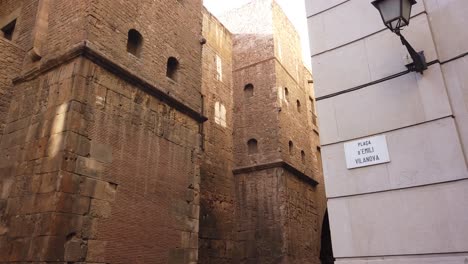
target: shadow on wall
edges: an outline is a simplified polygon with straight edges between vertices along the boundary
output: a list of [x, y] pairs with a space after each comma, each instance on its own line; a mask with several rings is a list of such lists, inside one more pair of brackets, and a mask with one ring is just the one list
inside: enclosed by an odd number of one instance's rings
[[333, 264], [335, 260], [333, 253], [331, 237], [329, 221], [328, 214], [328, 209], [325, 213], [322, 226], [321, 237], [321, 245], [320, 256], [321, 264]]

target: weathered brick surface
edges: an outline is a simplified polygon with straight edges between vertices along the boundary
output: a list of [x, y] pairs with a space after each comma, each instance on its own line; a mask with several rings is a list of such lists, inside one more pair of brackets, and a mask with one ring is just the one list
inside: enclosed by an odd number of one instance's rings
[[[275, 71], [275, 60], [268, 60], [262, 63], [255, 64], [249, 67], [234, 71], [234, 112], [236, 113], [234, 117], [234, 139], [235, 167], [243, 167], [266, 163], [280, 160], [281, 156], [279, 140], [279, 108], [277, 102], [276, 76]], [[249, 154], [247, 142], [251, 139], [256, 139], [258, 142], [258, 153]], [[254, 86], [254, 91], [253, 96], [249, 97], [245, 96], [244, 86], [250, 83]]]
[[[187, 234], [198, 237], [199, 192], [198, 159], [198, 127], [197, 122], [169, 107], [155, 98], [141, 93], [138, 88], [121, 81], [117, 77], [86, 60], [78, 59], [34, 81], [17, 84], [6, 128], [7, 133], [0, 143], [2, 151], [1, 168], [10, 175], [2, 175], [2, 199], [6, 199], [7, 204], [2, 215], [2, 226], [7, 229], [6, 238], [11, 247], [8, 254], [19, 261], [83, 258], [84, 246], [88, 250], [86, 260], [90, 262], [135, 263], [137, 255], [145, 264], [156, 260], [166, 264], [170, 258], [168, 252], [176, 248], [183, 249], [186, 245], [187, 263], [195, 258], [190, 253], [195, 246], [182, 240]], [[45, 241], [52, 247], [65, 248], [52, 256], [46, 251], [31, 253], [37, 242], [35, 237], [41, 235], [43, 226], [39, 220], [53, 212], [69, 215], [88, 216], [90, 224], [85, 226], [81, 219], [81, 226], [73, 231], [57, 233], [57, 239]], [[81, 77], [86, 72], [56, 77], [71, 68], [77, 70], [84, 68], [95, 74], [90, 78]], [[73, 233], [77, 237], [71, 242], [60, 244], [63, 238]], [[69, 225], [76, 220], [66, 219], [62, 224]], [[59, 92], [53, 92], [55, 84], [60, 86]], [[96, 242], [86, 243], [91, 236]], [[31, 101], [35, 108], [23, 102]], [[145, 100], [135, 100], [140, 95]], [[29, 122], [20, 125], [23, 119]], [[18, 248], [26, 248], [25, 253]]]
[[[234, 162], [236, 189], [236, 223], [237, 237], [234, 263], [319, 263], [320, 233], [326, 203], [324, 197], [323, 178], [320, 163], [318, 134], [313, 119], [315, 111], [313, 105], [314, 97], [311, 85], [307, 82], [313, 78], [302, 64], [299, 38], [293, 26], [276, 3], [270, 0], [253, 1], [253, 2], [222, 17], [221, 21], [235, 34], [233, 38], [233, 91], [234, 97], [233, 118]], [[247, 141], [253, 138], [258, 141], [258, 153], [249, 153]], [[254, 85], [253, 96], [249, 96], [244, 90], [245, 85], [250, 83]], [[290, 164], [296, 171], [288, 170], [280, 164]], [[314, 186], [307, 178], [317, 181], [319, 186]]]
[[[151, 82], [168, 93], [179, 98], [185, 103], [198, 110], [201, 110], [201, 98], [200, 93], [201, 79], [193, 76], [201, 76], [201, 47], [200, 43], [202, 23], [202, 1], [198, 0], [194, 1], [156, 1], [150, 0], [128, 1], [102, 0], [92, 2], [87, 10], [87, 26], [88, 38], [96, 48]], [[140, 58], [125, 53], [127, 42], [128, 32], [131, 28], [138, 30], [143, 35], [143, 46]], [[166, 61], [171, 56], [177, 58], [180, 63], [180, 74], [177, 83], [166, 77]]]
[[[196, 122], [172, 109], [155, 98], [140, 92], [137, 88], [122, 81], [95, 65], [90, 65], [89, 70], [95, 75], [90, 89], [94, 90], [93, 113], [89, 133], [91, 140], [91, 154], [89, 160], [93, 160], [92, 165], [97, 173], [89, 172], [90, 178], [82, 181], [83, 195], [92, 197], [90, 212], [90, 216], [97, 218], [97, 227], [93, 240], [105, 241], [106, 245], [96, 244], [98, 252], [88, 253], [92, 258], [88, 261], [115, 263], [167, 263], [179, 255], [168, 254], [177, 248], [187, 254], [195, 247], [184, 240], [187, 235], [197, 237], [198, 233], [199, 192], [197, 156], [198, 150], [198, 127]], [[95, 141], [97, 146], [93, 147]]]
[[274, 35], [274, 30], [272, 22], [273, 14], [271, 7], [271, 0], [255, 0], [237, 9], [233, 12], [229, 12], [220, 17], [221, 21], [233, 35], [233, 47], [235, 54], [233, 57], [233, 66], [235, 70], [245, 67], [258, 62], [270, 59], [275, 51]]
[[[6, 23], [11, 22], [11, 20], [15, 18], [17, 19], [15, 32], [13, 36], [13, 42], [23, 49], [24, 51], [28, 51], [32, 46], [32, 37], [31, 30], [34, 26], [34, 25], [38, 3], [38, 0], [4, 0], [0, 2], [1, 6], [0, 15], [0, 23]], [[24, 62], [22, 57], [19, 61], [20, 65]]]
[[[0, 262], [43, 263], [196, 263], [198, 258], [200, 151], [199, 121], [187, 112], [191, 109], [201, 111], [201, 47], [199, 40], [201, 33], [201, 1], [156, 3], [152, 1], [133, 3], [110, 1], [37, 1], [0, 1], [0, 20], [9, 13], [18, 12], [18, 21], [13, 41], [0, 40], [0, 62], [9, 65], [0, 70], [1, 92], [12, 90], [9, 108], [0, 113], [4, 134], [0, 139]], [[138, 28], [144, 37], [145, 43], [141, 59], [133, 58], [125, 49], [128, 28]], [[167, 56], [176, 56], [181, 64], [181, 75], [178, 83], [168, 81], [165, 74]], [[37, 46], [41, 48], [41, 57], [32, 59], [30, 51]], [[37, 21], [43, 19], [48, 22], [46, 29], [37, 27]], [[91, 51], [102, 59], [93, 61], [89, 60]], [[37, 30], [46, 30], [46, 38], [39, 37]], [[161, 92], [168, 94], [175, 99], [159, 98]], [[153, 26], [159, 23], [170, 25], [171, 29], [158, 26]], [[165, 8], [173, 8], [173, 13], [164, 12]], [[184, 25], [176, 24], [176, 20], [184, 20]], [[159, 89], [160, 93], [151, 92], [150, 88]], [[12, 78], [19, 77], [12, 86]], [[47, 7], [37, 12], [47, 2]]]
[[[269, 0], [256, 1], [228, 16], [231, 32], [201, 6], [201, 1], [131, 1], [0, 0], [0, 21], [16, 16], [17, 26], [12, 42], [0, 39], [0, 62], [8, 66], [0, 68], [0, 245], [0, 263], [217, 263], [317, 263], [321, 220], [324, 210], [323, 185], [314, 186], [298, 176], [309, 177], [322, 184], [318, 139], [312, 117], [310, 74], [302, 65], [297, 34], [277, 5]], [[126, 50], [128, 29], [137, 29], [144, 37], [140, 57], [129, 54]], [[166, 77], [166, 63], [169, 56], [176, 57], [181, 64], [177, 82]], [[258, 139], [259, 153], [248, 153], [246, 141], [252, 138]], [[245, 95], [244, 86], [249, 83], [255, 85], [252, 98]], [[296, 171], [277, 165], [262, 167], [258, 165], [289, 163]], [[202, 127], [200, 113], [210, 118]], [[284, 87], [289, 91], [289, 103], [284, 98]], [[297, 112], [296, 99], [301, 101], [301, 111]], [[289, 140], [294, 142], [293, 152], [289, 152]], [[203, 34], [207, 44], [199, 45]]]
[[9, 41], [0, 37], [0, 50], [3, 52], [0, 52], [0, 65], [2, 65], [0, 68], [0, 137], [2, 136], [9, 106], [11, 97], [12, 78], [20, 72], [21, 66], [21, 60], [24, 55], [24, 51], [20, 47]]
[[[233, 167], [233, 118], [234, 114], [232, 110], [233, 104], [232, 81], [232, 37], [230, 32], [211, 14], [204, 10], [203, 15], [203, 36], [207, 41], [203, 48], [203, 70], [202, 91], [204, 96], [205, 114], [209, 119], [204, 125], [204, 153], [201, 168], [200, 227], [199, 254], [199, 263], [214, 263], [218, 264], [227, 263], [232, 263], [235, 239], [235, 185], [232, 171]], [[216, 122], [215, 114], [215, 107], [217, 102], [225, 106], [226, 110], [226, 126]], [[221, 59], [222, 71], [222, 80], [218, 79], [217, 74], [216, 55]]]
[[238, 243], [236, 247], [236, 255], [238, 263], [285, 263], [288, 252], [287, 243], [287, 196], [286, 176], [284, 174], [284, 170], [280, 168], [276, 168], [249, 173], [236, 175], [236, 189], [238, 200], [237, 210], [238, 218], [237, 228], [238, 234]]

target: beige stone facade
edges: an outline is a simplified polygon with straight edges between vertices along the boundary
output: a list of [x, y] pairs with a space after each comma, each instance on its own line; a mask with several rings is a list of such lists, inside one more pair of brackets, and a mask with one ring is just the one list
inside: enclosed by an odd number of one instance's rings
[[[262, 1], [262, 11], [271, 15], [271, 34], [258, 40], [253, 34], [246, 39], [226, 27], [202, 7], [202, 1], [137, 1], [1, 0], [0, 5], [0, 166], [0, 263], [274, 263], [318, 263], [320, 229], [324, 211], [322, 175], [318, 160], [318, 134], [314, 117], [311, 75], [302, 65], [297, 36], [277, 4]], [[257, 151], [249, 154], [249, 139], [257, 139]], [[247, 97], [245, 87], [250, 82], [253, 86], [252, 96]], [[278, 58], [277, 45], [281, 45], [284, 61]], [[284, 96], [285, 86], [289, 90], [290, 103]], [[248, 41], [261, 41], [254, 46]], [[282, 35], [281, 27], [288, 31]]]
[[[467, 24], [468, 0], [417, 0], [412, 10], [410, 24], [401, 31], [416, 51], [424, 51], [429, 68], [422, 74], [409, 71], [406, 66], [412, 59], [398, 37], [385, 27], [378, 12], [370, 1], [354, 0], [306, 0], [313, 66], [320, 124], [324, 172], [328, 200], [333, 250], [338, 263], [394, 264], [413, 263], [463, 263], [468, 261], [468, 219], [466, 195], [468, 191], [467, 148], [468, 79], [466, 73], [468, 69], [468, 41]], [[376, 136], [385, 137], [390, 161], [377, 165], [348, 169], [344, 147], [354, 141]]]

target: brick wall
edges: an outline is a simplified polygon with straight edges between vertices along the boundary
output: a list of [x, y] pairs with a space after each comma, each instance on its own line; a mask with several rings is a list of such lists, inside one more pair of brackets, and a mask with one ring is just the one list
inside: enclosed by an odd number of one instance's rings
[[276, 168], [245, 174], [236, 175], [238, 198], [237, 212], [239, 216], [238, 225], [238, 245], [235, 250], [238, 263], [295, 263], [299, 264], [308, 263], [319, 264], [320, 238], [320, 200], [317, 201], [316, 188], [306, 185], [289, 172], [281, 168]]
[[[233, 110], [232, 71], [232, 37], [230, 32], [212, 15], [204, 9], [203, 16], [203, 35], [207, 41], [203, 48], [203, 70], [202, 91], [204, 98], [205, 115], [209, 118], [204, 125], [204, 153], [201, 167], [200, 228], [199, 263], [210, 264], [232, 263], [234, 251], [236, 234], [235, 230], [235, 185], [232, 171], [233, 167]], [[226, 110], [226, 125], [216, 121], [216, 108], [217, 102], [225, 106]], [[218, 71], [216, 63], [217, 56], [221, 59], [222, 79], [218, 79]]]
[[96, 162], [102, 169], [97, 180], [92, 172], [87, 175], [96, 181], [96, 186], [110, 184], [116, 189], [116, 195], [99, 202], [102, 207], [93, 221], [97, 228], [90, 239], [95, 240], [99, 249], [103, 246], [103, 251], [95, 252], [99, 262], [114, 263], [186, 263], [197, 260], [197, 251], [199, 200], [198, 123], [151, 96], [95, 65], [91, 65], [88, 71], [92, 76], [94, 81], [91, 85], [94, 109], [89, 133], [91, 140], [91, 157], [85, 162]]
[[[263, 63], [256, 64], [250, 67], [235, 71], [234, 72], [234, 139], [235, 167], [243, 167], [276, 161], [281, 159], [281, 153], [277, 150], [280, 148], [278, 134], [279, 136], [277, 95], [275, 81], [276, 77], [275, 72], [275, 64], [274, 60], [270, 60]], [[249, 154], [247, 142], [254, 137], [258, 142], [258, 153]], [[244, 87], [250, 83], [254, 86], [253, 96], [249, 97], [245, 94]]]
[[239, 8], [225, 14], [220, 18], [221, 22], [233, 33], [233, 44], [235, 52], [235, 56], [233, 56], [233, 68], [237, 70], [258, 62], [270, 59], [274, 53], [274, 31], [272, 23], [273, 14], [271, 7], [271, 0], [260, 0], [253, 1]]
[[300, 39], [299, 35], [294, 26], [290, 21], [277, 3], [273, 0], [271, 7], [272, 11], [272, 15], [275, 49], [275, 56], [281, 63], [286, 71], [291, 75], [293, 79], [300, 80], [304, 78], [302, 69], [304, 64], [302, 60], [302, 52]]
[[[200, 42], [202, 26], [202, 1], [198, 0], [194, 1], [154, 1], [150, 0], [128, 1], [101, 0], [92, 2], [88, 10], [87, 19], [87, 38], [94, 44], [95, 48], [150, 82], [167, 93], [178, 98], [186, 104], [199, 111], [201, 107], [201, 97], [200, 93], [201, 79], [194, 76], [201, 76], [201, 47]], [[139, 31], [143, 38], [143, 46], [139, 58], [126, 52], [128, 31], [133, 28]], [[177, 58], [180, 63], [180, 75], [176, 83], [166, 77], [166, 63], [170, 56]]]
[[[197, 111], [201, 109], [201, 47], [198, 41], [201, 34], [201, 1], [191, 1], [177, 8], [177, 16], [170, 14], [158, 4], [139, 6], [144, 14], [137, 15], [130, 4], [99, 1], [69, 1], [58, 0], [49, 2], [46, 32], [42, 58], [35, 62], [28, 56], [16, 77], [8, 113], [2, 113], [5, 123], [4, 135], [0, 140], [0, 263], [24, 262], [143, 263], [195, 263], [198, 257], [200, 144], [199, 125], [203, 118]], [[117, 44], [122, 20], [135, 20], [149, 28], [158, 23], [174, 25], [174, 19], [185, 19], [187, 25], [181, 26], [179, 33], [185, 36], [151, 41], [142, 56], [148, 65], [164, 64], [164, 68], [148, 67], [132, 60], [125, 47]], [[38, 1], [2, 2], [1, 5], [20, 5], [18, 46], [28, 51], [37, 43], [35, 32]], [[179, 52], [183, 81], [178, 84], [168, 84], [167, 79], [160, 76], [165, 70], [165, 60], [150, 55], [169, 54], [166, 49]], [[118, 28], [114, 28], [112, 10], [127, 17], [116, 16], [115, 22]], [[164, 8], [171, 8], [180, 1], [170, 1]], [[0, 57], [9, 59], [8, 55], [1, 48]]]
[[[302, 63], [299, 38], [291, 23], [275, 2], [266, 0], [253, 2], [222, 17], [222, 20], [234, 34], [233, 56], [234, 66], [234, 164], [236, 184], [238, 245], [236, 249], [239, 263], [319, 263], [320, 233], [326, 203], [318, 149], [319, 139], [312, 122], [311, 85], [307, 82], [313, 78]], [[258, 142], [258, 153], [248, 153], [247, 141], [254, 137]], [[246, 96], [244, 86], [250, 83], [254, 85], [254, 96]], [[294, 143], [290, 152], [289, 144], [290, 140]], [[297, 102], [301, 103], [298, 111]]]
[[9, 106], [10, 102], [11, 94], [12, 80], [19, 72], [21, 68], [21, 63], [24, 56], [24, 51], [20, 47], [9, 41], [0, 37], [0, 50], [3, 52], [0, 52], [0, 65], [3, 65], [0, 68], [0, 138], [3, 133], [4, 127]]
[[236, 249], [236, 253], [239, 263], [257, 263], [261, 264], [274, 263], [286, 263], [287, 247], [287, 235], [286, 231], [287, 221], [287, 192], [286, 179], [283, 168], [275, 168], [271, 169], [236, 175], [236, 188], [238, 200], [237, 212], [238, 216], [238, 245]]
[[38, 0], [26, 1], [28, 0], [5, 0], [0, 2], [0, 23], [2, 23], [5, 19], [10, 21], [4, 21], [9, 23], [12, 18], [17, 18], [13, 41], [24, 50], [29, 50], [32, 45], [32, 37], [31, 33], [34, 25], [36, 15]]
[[[318, 135], [313, 133], [308, 99], [311, 95], [307, 81], [312, 76], [298, 63], [300, 50], [290, 24], [270, 0], [256, 1], [237, 11], [228, 20], [236, 23], [231, 34], [217, 19], [201, 9], [201, 1], [168, 1], [163, 3], [146, 0], [137, 3], [121, 1], [78, 1], [58, 0], [10, 1], [1, 1], [0, 19], [8, 13], [19, 12], [17, 31], [13, 44], [0, 40], [0, 56], [9, 66], [0, 71], [2, 92], [14, 90], [7, 111], [0, 112], [0, 122], [4, 123], [4, 134], [0, 139], [0, 262], [160, 263], [209, 263], [271, 263], [279, 260], [289, 263], [315, 263], [318, 241], [317, 234], [324, 211], [323, 186], [314, 187], [303, 175], [322, 183], [321, 169], [318, 165]], [[126, 52], [127, 33], [132, 27], [143, 35], [143, 47], [139, 58]], [[166, 77], [166, 63], [169, 56], [175, 56], [180, 62], [180, 77], [176, 82]], [[248, 153], [247, 141], [253, 137], [258, 140], [259, 153]], [[287, 86], [291, 103], [285, 105], [280, 90]], [[33, 61], [31, 49], [41, 47], [42, 58]], [[243, 87], [250, 82], [254, 87], [253, 96], [247, 97]], [[216, 119], [220, 103], [225, 108], [226, 118]], [[283, 48], [287, 60], [278, 59], [278, 42]], [[289, 155], [288, 142], [291, 138], [295, 143], [294, 155]], [[302, 111], [297, 113], [295, 99], [301, 99]], [[38, 21], [47, 17], [47, 27], [38, 27]], [[200, 152], [200, 131], [204, 134], [203, 142], [204, 152]], [[202, 108], [209, 121], [201, 127], [204, 118], [200, 115]], [[300, 150], [305, 150], [306, 160], [302, 162]], [[202, 26], [206, 44], [201, 46]], [[279, 25], [286, 25], [285, 32], [278, 31]], [[263, 163], [274, 167], [261, 168]], [[219, 74], [221, 60], [222, 80]], [[292, 165], [285, 169], [284, 162]], [[50, 5], [41, 9], [46, 1]]]
[[[197, 260], [198, 214], [199, 210], [198, 195], [199, 185], [198, 166], [198, 129], [197, 122], [169, 107], [155, 98], [84, 59], [77, 59], [72, 62], [31, 81], [16, 84], [4, 137], [1, 142], [2, 194], [3, 211], [2, 216], [2, 261], [77, 261], [117, 263], [144, 263], [158, 259], [159, 263], [186, 263]], [[162, 236], [166, 239], [153, 239]]]

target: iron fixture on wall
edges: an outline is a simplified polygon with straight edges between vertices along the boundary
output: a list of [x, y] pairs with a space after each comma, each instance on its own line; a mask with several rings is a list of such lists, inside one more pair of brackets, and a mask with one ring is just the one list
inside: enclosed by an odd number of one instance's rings
[[409, 70], [421, 73], [427, 69], [427, 65], [426, 60], [424, 55], [424, 51], [416, 52], [413, 48], [400, 32], [402, 28], [409, 25], [412, 6], [417, 3], [416, 0], [376, 0], [371, 3], [379, 10], [379, 11], [383, 21], [386, 27], [399, 36], [403, 44], [407, 49], [413, 61], [413, 63], [406, 65]]

